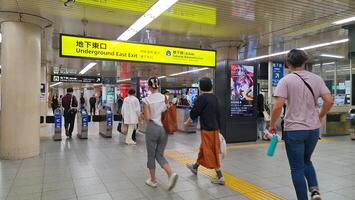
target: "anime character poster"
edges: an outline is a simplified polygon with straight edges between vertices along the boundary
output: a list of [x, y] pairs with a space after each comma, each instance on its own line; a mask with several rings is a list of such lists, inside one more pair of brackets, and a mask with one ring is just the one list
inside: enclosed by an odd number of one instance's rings
[[242, 65], [236, 64], [232, 64], [230, 69], [231, 71], [231, 77], [230, 81], [231, 85], [231, 116], [244, 117], [250, 117], [254, 116], [253, 104], [254, 96], [254, 66]]
[[148, 82], [145, 80], [140, 80], [140, 87], [139, 85], [140, 92], [139, 90], [140, 94], [140, 98], [142, 99], [148, 96], [149, 95], [149, 91]]

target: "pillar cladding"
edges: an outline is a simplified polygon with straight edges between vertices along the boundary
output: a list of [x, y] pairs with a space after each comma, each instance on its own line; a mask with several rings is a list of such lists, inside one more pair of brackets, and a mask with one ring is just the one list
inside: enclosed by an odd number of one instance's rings
[[40, 78], [41, 56], [41, 27], [32, 24], [20, 22], [5, 22], [1, 24], [2, 37], [3, 37], [1, 50], [2, 80], [1, 88], [2, 92], [1, 99], [2, 102], [0, 126], [0, 159], [23, 159], [39, 155], [40, 136], [39, 138], [40, 126], [39, 118], [40, 114]]

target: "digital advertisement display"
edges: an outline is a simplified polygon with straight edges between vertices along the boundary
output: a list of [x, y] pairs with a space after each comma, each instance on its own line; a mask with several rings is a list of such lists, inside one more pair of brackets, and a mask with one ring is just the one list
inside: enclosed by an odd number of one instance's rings
[[148, 82], [145, 80], [140, 80], [140, 86], [139, 84], [140, 94], [140, 98], [142, 99], [148, 96], [149, 95], [148, 90], [149, 92]]
[[230, 77], [231, 94], [230, 98], [231, 102], [230, 106], [231, 116], [236, 117], [254, 117], [253, 99], [254, 101], [254, 66], [248, 65], [235, 64], [231, 64], [230, 68], [231, 78]]
[[196, 100], [198, 96], [198, 88], [189, 88], [188, 95], [190, 98], [192, 105], [192, 106], [194, 105]]

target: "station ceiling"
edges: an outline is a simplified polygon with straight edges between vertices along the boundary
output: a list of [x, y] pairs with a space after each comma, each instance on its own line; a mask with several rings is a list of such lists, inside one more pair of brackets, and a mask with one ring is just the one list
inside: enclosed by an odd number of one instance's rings
[[[261, 54], [266, 53], [270, 46], [273, 51], [284, 50], [285, 47], [297, 47], [314, 42], [318, 40], [329, 41], [340, 39], [348, 35], [346, 31], [342, 30], [340, 26], [334, 26], [331, 22], [355, 15], [355, 1], [351, 0], [225, 0], [180, 0], [179, 2], [130, 40], [132, 41], [201, 48], [210, 48], [214, 42], [223, 41], [242, 41], [251, 45]], [[93, 36], [109, 39], [115, 39], [122, 33], [150, 7], [156, 0], [76, 0], [76, 4], [71, 7], [64, 7], [64, 0], [0, 0], [0, 22], [11, 18], [18, 21], [19, 16], [17, 12], [40, 16], [50, 21], [53, 25], [45, 30], [43, 54], [50, 66], [57, 65], [63, 65], [81, 69], [89, 60], [68, 59], [59, 58], [55, 45], [57, 33]], [[97, 69], [91, 72], [92, 74], [103, 73], [118, 73], [114, 66], [106, 72], [103, 68], [107, 65], [115, 66], [115, 64], [100, 63]], [[344, 45], [335, 47], [328, 47], [325, 51], [329, 52], [336, 51], [345, 52]], [[145, 67], [141, 64], [132, 64], [137, 70]], [[28, 20], [37, 20], [35, 19], [27, 16]], [[178, 70], [187, 69], [182, 67]], [[168, 74], [173, 72], [162, 72]]]

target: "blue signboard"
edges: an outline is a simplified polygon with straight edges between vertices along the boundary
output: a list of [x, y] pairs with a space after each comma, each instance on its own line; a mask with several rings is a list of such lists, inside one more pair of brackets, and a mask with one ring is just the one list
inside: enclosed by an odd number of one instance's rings
[[112, 116], [112, 112], [109, 110], [105, 111], [107, 112], [106, 118], [107, 116], [106, 121], [107, 119], [107, 125], [108, 127], [112, 126], [113, 119]]
[[61, 128], [62, 126], [62, 117], [61, 112], [59, 108], [58, 107], [55, 111], [55, 128]]
[[81, 112], [82, 112], [82, 127], [88, 127], [88, 116], [87, 112], [83, 109]]
[[279, 81], [283, 78], [284, 74], [284, 67], [283, 63], [272, 63], [272, 87], [276, 87]]

